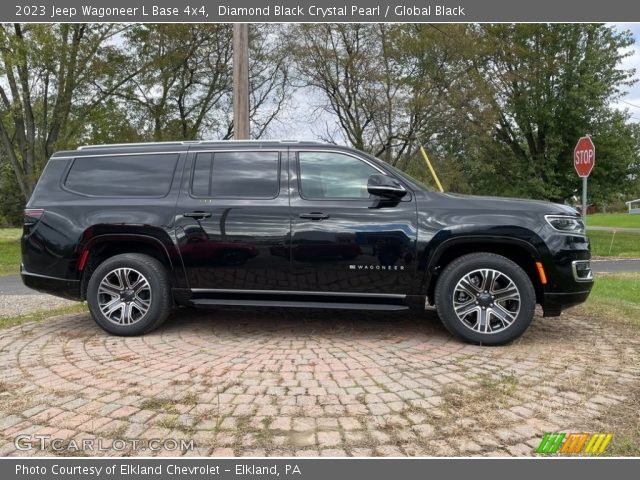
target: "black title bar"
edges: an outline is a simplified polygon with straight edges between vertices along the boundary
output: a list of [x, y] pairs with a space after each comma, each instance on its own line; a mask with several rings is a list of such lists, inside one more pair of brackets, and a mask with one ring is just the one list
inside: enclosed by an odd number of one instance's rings
[[546, 22], [629, 22], [640, 21], [640, 5], [628, 0], [584, 0], [580, 2], [551, 0], [524, 1], [520, 0], [380, 0], [372, 2], [368, 0], [353, 1], [347, 0], [284, 0], [280, 1], [238, 0], [113, 0], [106, 2], [98, 0], [20, 0], [0, 3], [0, 19], [4, 22], [314, 22]]

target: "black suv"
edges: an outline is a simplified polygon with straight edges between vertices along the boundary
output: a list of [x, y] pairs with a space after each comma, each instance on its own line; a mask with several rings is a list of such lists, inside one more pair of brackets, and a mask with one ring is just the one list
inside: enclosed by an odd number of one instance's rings
[[97, 324], [116, 335], [139, 335], [158, 327], [176, 304], [210, 308], [221, 305], [270, 306], [387, 310], [435, 307], [444, 325], [454, 334], [470, 342], [492, 345], [509, 342], [523, 333], [532, 320], [537, 302], [547, 316], [558, 316], [562, 309], [585, 301], [593, 284], [589, 244], [581, 219], [571, 207], [544, 202], [436, 193], [393, 167], [365, 153], [345, 147], [311, 142], [213, 141], [89, 146], [52, 155], [26, 208], [22, 249], [22, 279], [28, 287], [63, 297], [86, 301]]

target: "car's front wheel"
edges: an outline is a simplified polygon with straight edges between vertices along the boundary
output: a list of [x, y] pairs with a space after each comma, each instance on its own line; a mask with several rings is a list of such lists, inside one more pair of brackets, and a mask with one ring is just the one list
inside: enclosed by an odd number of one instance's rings
[[99, 326], [111, 334], [126, 336], [140, 335], [149, 332], [161, 325], [171, 311], [171, 291], [166, 269], [158, 260], [147, 255], [130, 253], [113, 256], [101, 263], [92, 274], [87, 285], [87, 301], [91, 315]]
[[507, 343], [519, 337], [528, 327], [533, 319], [536, 301], [535, 291], [530, 278], [518, 264], [502, 256], [490, 253], [474, 253], [459, 257], [446, 267], [438, 281], [435, 292], [436, 309], [442, 322], [451, 333], [469, 342], [487, 345], [499, 345]]

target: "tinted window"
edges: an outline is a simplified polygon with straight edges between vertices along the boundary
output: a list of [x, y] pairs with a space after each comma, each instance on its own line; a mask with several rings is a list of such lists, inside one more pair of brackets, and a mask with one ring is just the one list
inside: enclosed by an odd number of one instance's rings
[[213, 157], [213, 153], [199, 153], [196, 157], [192, 179], [192, 195], [203, 197], [211, 196]]
[[94, 196], [123, 197], [160, 197], [168, 194], [173, 178], [178, 156], [177, 154], [151, 154], [147, 155], [125, 155], [98, 157], [84, 157], [75, 159], [66, 179], [65, 185], [68, 189], [78, 193]]
[[367, 187], [369, 175], [381, 173], [364, 162], [353, 157], [339, 153], [325, 152], [299, 152], [300, 185], [302, 197], [319, 199], [328, 198], [369, 198]]
[[231, 198], [275, 198], [278, 192], [279, 152], [217, 152], [215, 153], [201, 153], [197, 154], [193, 171], [192, 186], [192, 195], [200, 197]]

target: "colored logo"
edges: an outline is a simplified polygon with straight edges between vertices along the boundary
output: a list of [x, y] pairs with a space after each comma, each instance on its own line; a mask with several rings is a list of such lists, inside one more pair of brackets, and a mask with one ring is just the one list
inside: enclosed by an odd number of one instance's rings
[[564, 433], [553, 432], [545, 434], [535, 452], [539, 454], [577, 454], [598, 455], [603, 453], [613, 437], [613, 433], [588, 433], [584, 432], [578, 433]]

